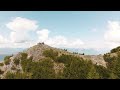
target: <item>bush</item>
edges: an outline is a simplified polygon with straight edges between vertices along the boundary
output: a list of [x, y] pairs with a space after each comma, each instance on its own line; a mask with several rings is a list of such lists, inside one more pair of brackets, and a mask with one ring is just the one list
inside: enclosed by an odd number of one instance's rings
[[[113, 57], [112, 56], [111, 58], [109, 54], [105, 55], [104, 56], [105, 60], [107, 63], [107, 69], [109, 70], [110, 74], [110, 78], [120, 78], [120, 53], [119, 52], [115, 53], [118, 55]], [[113, 48], [112, 52], [118, 51], [120, 47], [118, 47], [114, 49]]]
[[0, 68], [0, 74], [3, 74], [4, 72], [4, 70], [3, 72]]
[[54, 60], [55, 60], [58, 55], [58, 52], [54, 51], [51, 49], [49, 50], [45, 50], [43, 53], [43, 54], [45, 57], [49, 57]]
[[76, 59], [79, 60], [79, 58], [71, 55], [63, 55], [65, 54], [62, 55], [58, 57], [57, 57], [55, 61], [60, 63], [69, 64], [72, 60]]
[[11, 62], [10, 57], [12, 56], [7, 56], [4, 58], [4, 62], [6, 66], [7, 65], [10, 64], [10, 60]]
[[7, 72], [5, 76], [5, 79], [29, 79], [29, 76], [25, 73], [16, 72], [16, 73]]
[[53, 67], [53, 61], [52, 63], [51, 59], [46, 59], [40, 62], [33, 62], [32, 60], [26, 59], [27, 60], [22, 60], [21, 62], [22, 68], [24, 72], [31, 75], [30, 77], [33, 79], [47, 79], [54, 78], [55, 77], [55, 73]]
[[13, 60], [15, 65], [19, 65], [20, 61], [20, 60], [15, 58], [14, 60]]
[[26, 59], [28, 55], [27, 53], [21, 53], [21, 57], [22, 55], [21, 60], [22, 60]]
[[32, 60], [26, 59], [22, 60], [21, 61], [21, 65], [24, 72], [29, 72], [29, 71], [32, 67]]
[[5, 65], [11, 64], [10, 63], [11, 60], [10, 59], [5, 59], [7, 60], [4, 60]]
[[5, 60], [10, 59], [11, 56], [7, 56], [3, 59]]
[[[87, 79], [88, 75], [88, 73], [89, 73], [91, 68], [90, 68], [92, 64], [93, 63], [91, 63], [87, 61], [86, 61], [80, 59], [78, 61], [75, 57], [74, 60], [72, 60], [67, 66], [66, 64], [66, 68], [64, 70], [63, 74], [64, 78], [69, 79]], [[92, 73], [92, 72], [91, 71], [91, 73]], [[89, 78], [90, 78], [90, 77], [89, 76]]]
[[4, 64], [2, 63], [0, 63], [0, 66], [4, 66]]
[[32, 73], [32, 78], [35, 79], [51, 79], [55, 78], [55, 72], [53, 68], [53, 62], [52, 62], [49, 60], [45, 60], [41, 62], [39, 62], [33, 65], [34, 70], [33, 68]]
[[117, 47], [111, 50], [111, 53], [114, 53], [120, 51], [120, 46]]
[[111, 72], [106, 68], [102, 66], [95, 65], [95, 66], [97, 73], [99, 73], [100, 80], [101, 79], [106, 79], [110, 78], [110, 76]]
[[15, 79], [15, 75], [13, 73], [9, 72], [7, 72], [5, 76], [5, 79]]

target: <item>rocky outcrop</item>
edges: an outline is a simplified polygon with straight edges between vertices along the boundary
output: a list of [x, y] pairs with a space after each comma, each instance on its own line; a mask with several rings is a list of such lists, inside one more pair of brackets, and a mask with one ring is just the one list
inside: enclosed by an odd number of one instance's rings
[[[53, 50], [58, 52], [58, 56], [63, 55], [61, 54], [73, 55], [81, 58], [81, 57], [85, 60], [91, 60], [94, 64], [101, 65], [105, 67], [106, 67], [106, 63], [103, 58], [103, 55], [86, 55], [74, 54], [70, 52], [66, 51], [65, 50], [52, 47], [49, 46], [43, 43], [38, 43], [38, 44], [34, 46], [29, 48], [29, 49], [23, 51], [23, 53], [27, 53], [28, 57], [27, 58], [33, 57], [32, 58], [33, 61], [38, 61], [43, 59], [44, 58], [46, 57], [43, 55], [43, 52], [46, 50], [53, 49]], [[18, 70], [20, 70], [22, 73], [22, 68], [20, 64], [19, 65], [15, 65], [13, 61], [15, 58], [18, 59], [22, 58], [21, 57], [21, 53], [17, 53], [19, 54], [16, 54], [11, 57], [10, 58], [10, 64], [8, 65], [0, 66], [0, 69], [4, 71], [4, 74], [0, 76], [3, 77], [3, 75], [5, 75], [8, 71], [15, 72]], [[63, 72], [63, 68], [65, 67], [63, 63], [55, 63], [54, 61], [54, 67], [53, 67], [55, 71], [56, 74], [60, 72]], [[12, 70], [12, 66], [13, 67], [17, 68], [14, 70]]]

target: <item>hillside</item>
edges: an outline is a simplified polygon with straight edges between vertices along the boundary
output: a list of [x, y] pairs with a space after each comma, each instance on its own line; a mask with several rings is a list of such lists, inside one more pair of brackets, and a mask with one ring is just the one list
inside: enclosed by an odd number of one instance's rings
[[52, 47], [47, 45], [43, 43], [38, 43], [38, 44], [24, 51], [13, 55], [14, 56], [9, 56], [5, 57], [4, 62], [1, 62], [0, 65], [0, 77], [6, 79], [15, 79], [19, 78], [26, 79], [26, 78], [33, 79], [45, 79], [56, 78], [75, 79], [87, 79], [110, 78], [111, 73], [108, 72], [107, 69], [106, 63], [102, 55], [84, 55], [76, 53], [69, 52], [65, 49], [61, 49]]

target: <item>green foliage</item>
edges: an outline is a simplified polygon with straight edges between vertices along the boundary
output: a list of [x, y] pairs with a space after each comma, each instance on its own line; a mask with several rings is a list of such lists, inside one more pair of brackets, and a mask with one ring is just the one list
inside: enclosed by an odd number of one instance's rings
[[4, 58], [4, 61], [5, 65], [11, 64], [10, 63], [10, 57], [12, 56], [7, 56]]
[[24, 72], [29, 72], [29, 71], [32, 67], [32, 60], [26, 59], [22, 60], [21, 61], [21, 65]]
[[49, 59], [45, 59], [41, 62], [33, 62], [32, 60], [28, 59], [22, 60], [21, 62], [22, 68], [24, 72], [30, 74], [31, 75], [30, 78], [35, 79], [47, 79], [54, 78], [55, 77], [55, 73], [53, 67], [53, 61], [52, 63], [51, 59], [47, 58]]
[[5, 56], [4, 60], [10, 59], [11, 56]]
[[55, 78], [55, 71], [53, 69], [53, 62], [50, 61], [50, 60], [46, 60], [38, 63], [35, 64], [37, 65], [34, 65], [34, 70], [32, 70], [32, 74], [33, 72], [32, 77], [34, 79], [48, 79]]
[[51, 50], [45, 50], [43, 53], [44, 56], [49, 57], [54, 60], [55, 60], [58, 55], [58, 52], [53, 50], [54, 49], [49, 49]]
[[[61, 63], [67, 64], [71, 62], [75, 57], [71, 55], [63, 55], [65, 54], [62, 55], [58, 57], [57, 57], [55, 61]], [[78, 58], [77, 57], [77, 59], [78, 59]]]
[[[115, 56], [111, 57], [110, 53], [104, 54], [104, 58], [107, 63], [107, 67], [99, 66], [94, 64], [89, 60], [82, 60], [84, 59], [73, 55], [67, 55], [63, 54], [60, 56], [58, 56], [58, 52], [55, 51], [51, 49], [43, 52], [43, 55], [47, 57], [37, 62], [32, 61], [32, 57], [28, 59], [27, 58], [27, 54], [25, 53], [21, 53], [21, 62], [20, 61], [19, 59], [15, 59], [13, 60], [15, 64], [15, 65], [19, 65], [21, 63], [23, 73], [19, 72], [21, 71], [19, 70], [15, 73], [8, 72], [5, 77], [7, 79], [119, 79], [120, 77], [120, 52], [117, 52], [117, 56]], [[55, 74], [54, 66], [54, 62], [59, 63], [63, 63], [65, 66], [62, 73], [60, 72], [57, 74]], [[6, 57], [4, 61], [6, 65], [9, 64], [10, 60], [9, 57], [10, 56]], [[115, 52], [119, 49], [117, 47], [117, 49], [111, 51], [113, 52]], [[13, 67], [10, 69], [14, 70], [17, 68]], [[4, 72], [0, 70], [0, 74], [4, 73]], [[2, 63], [1, 65], [3, 65]]]
[[119, 79], [119, 77], [113, 73], [110, 73], [110, 75], [109, 79]]
[[120, 51], [120, 46], [118, 46], [118, 47], [111, 50], [111, 53], [114, 53]]
[[[112, 57], [109, 55], [104, 55], [105, 60], [107, 63], [107, 67], [110, 72], [110, 78], [120, 78], [120, 53], [119, 52], [115, 53], [118, 55], [115, 57], [116, 56]], [[120, 47], [116, 47], [118, 48], [113, 49], [114, 51], [119, 50]]]
[[4, 72], [4, 70], [3, 72], [0, 68], [0, 74], [3, 74]]
[[91, 65], [90, 70], [88, 73], [87, 79], [99, 79], [99, 74], [96, 70], [94, 66], [95, 65]]
[[96, 65], [95, 64], [96, 72], [99, 73], [99, 78], [102, 79], [108, 79], [109, 78], [111, 73], [110, 72], [107, 68], [104, 67], [99, 65], [100, 66]]
[[5, 59], [4, 61], [5, 65], [11, 64], [10, 63], [11, 60], [9, 59]]
[[89, 71], [90, 71], [90, 68], [92, 64], [90, 61], [83, 60], [81, 57], [81, 59], [73, 56], [72, 55], [71, 60], [70, 62], [66, 64], [66, 68], [64, 70], [63, 74], [64, 78], [71, 79], [87, 79]]
[[27, 53], [21, 53], [21, 57], [22, 55], [21, 60], [22, 60], [26, 59], [28, 55]]
[[20, 61], [20, 60], [15, 58], [14, 60], [13, 60], [15, 65], [19, 65]]
[[5, 76], [6, 79], [29, 79], [30, 77], [25, 73], [21, 73], [17, 72], [15, 73], [7, 72]]
[[4, 66], [4, 64], [2, 63], [0, 63], [0, 66]]
[[13, 73], [7, 72], [5, 76], [5, 79], [14, 79], [15, 77]]

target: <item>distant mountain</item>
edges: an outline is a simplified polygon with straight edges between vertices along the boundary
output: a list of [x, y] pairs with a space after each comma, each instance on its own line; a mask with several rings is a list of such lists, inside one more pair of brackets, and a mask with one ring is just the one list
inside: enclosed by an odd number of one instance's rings
[[17, 53], [22, 51], [26, 49], [24, 48], [0, 48], [0, 55], [9, 55]]
[[67, 48], [68, 51], [73, 52], [77, 52], [82, 54], [83, 53], [86, 55], [96, 55], [103, 54], [109, 51], [109, 50], [102, 49], [100, 50], [99, 51], [91, 48], [89, 49], [84, 49], [80, 48], [82, 49], [77, 48], [79, 49], [73, 48]]

